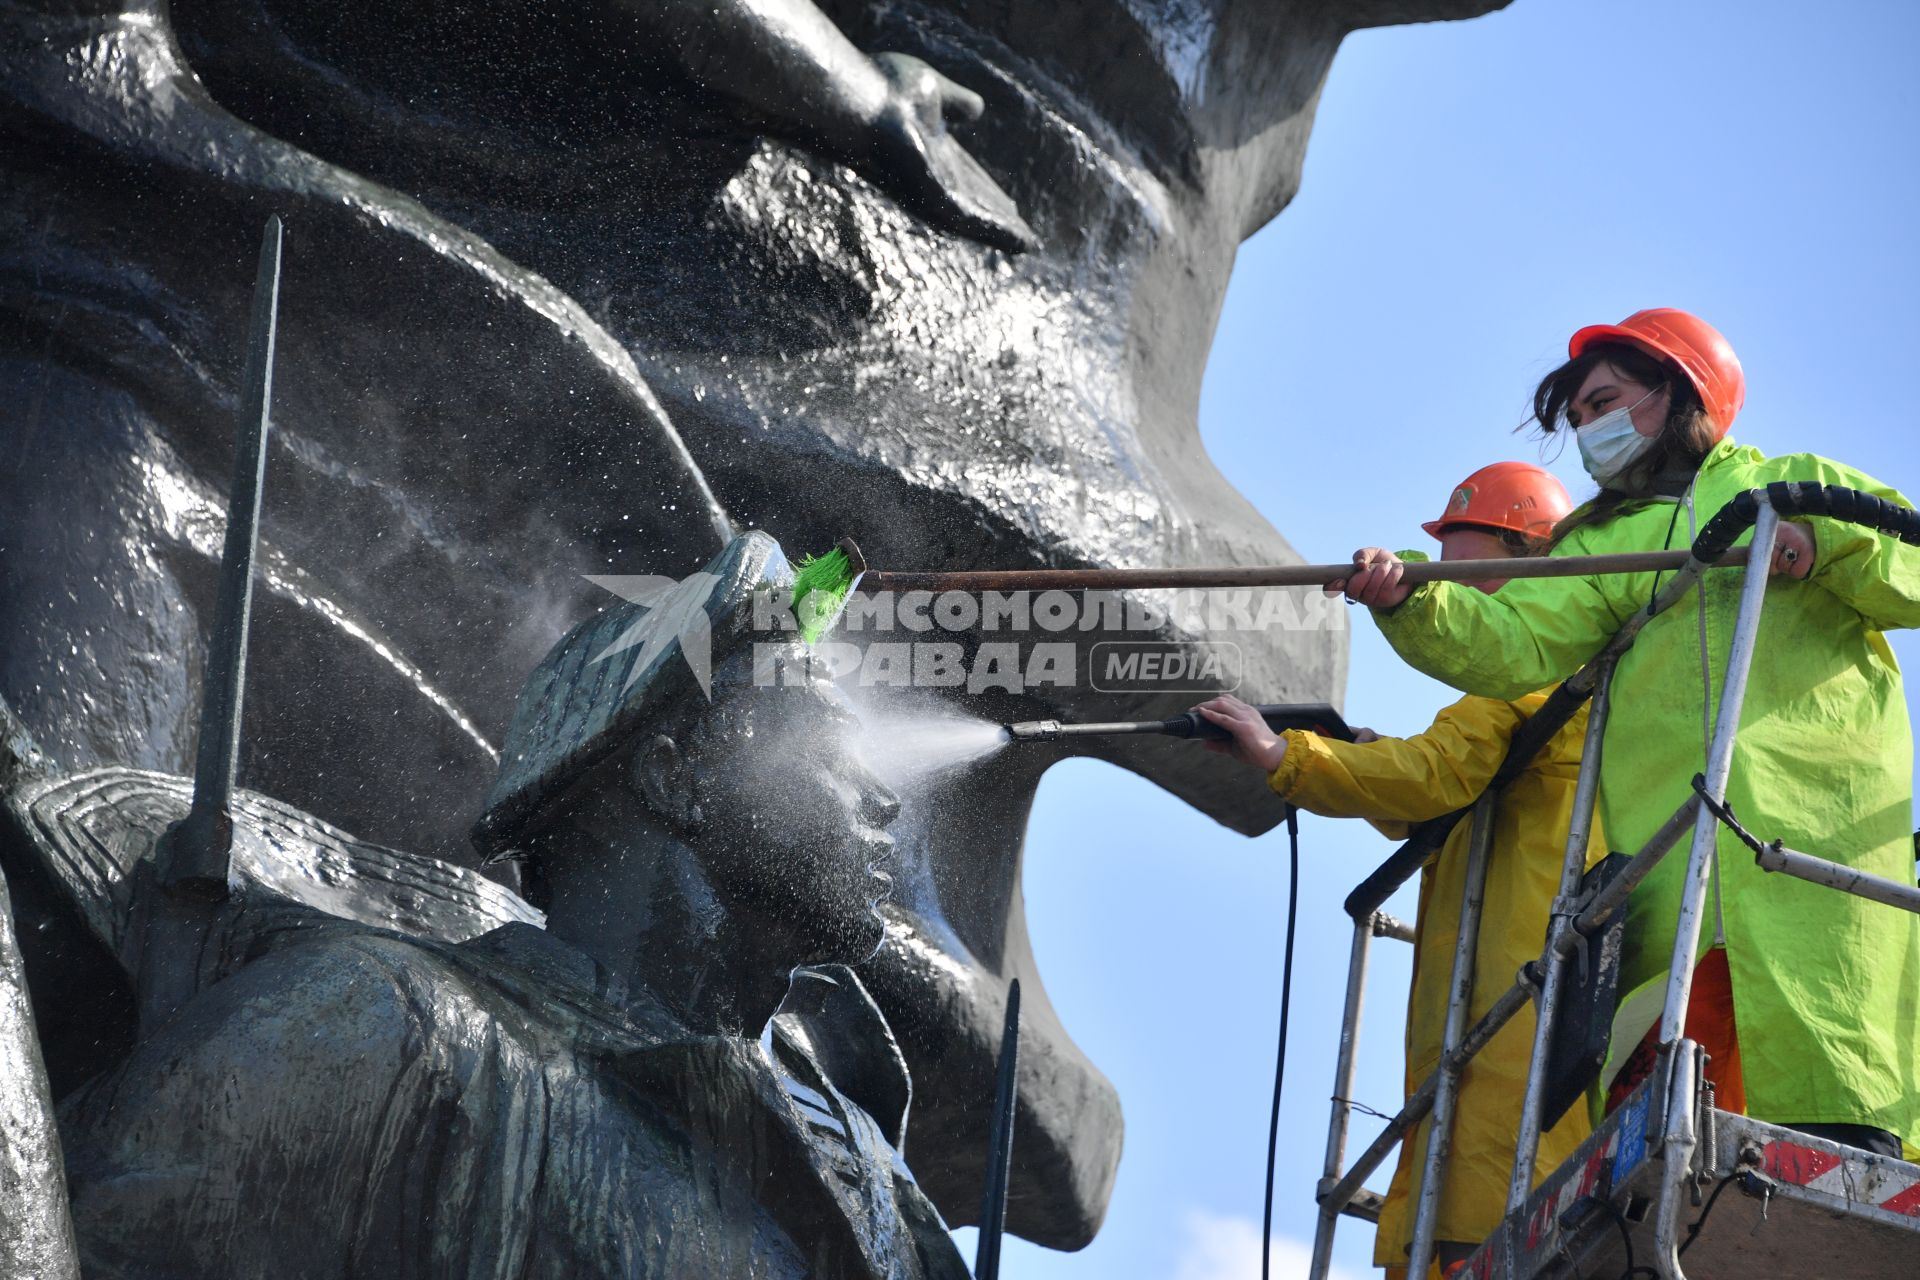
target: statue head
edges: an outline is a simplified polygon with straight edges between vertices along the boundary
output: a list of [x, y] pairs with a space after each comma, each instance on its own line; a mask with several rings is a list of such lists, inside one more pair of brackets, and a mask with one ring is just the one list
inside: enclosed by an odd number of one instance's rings
[[[264, 541], [284, 570], [264, 575], [255, 641], [279, 657], [249, 673], [249, 781], [379, 842], [450, 858], [505, 745], [501, 789], [517, 779], [529, 724], [500, 735], [522, 673], [597, 596], [579, 575], [613, 566], [681, 571], [715, 551], [716, 531], [750, 523], [816, 547], [855, 532], [880, 564], [907, 566], [1270, 564], [1295, 553], [1211, 465], [1196, 432], [1202, 369], [1238, 243], [1292, 198], [1325, 71], [1349, 28], [1479, 13], [1502, 0], [1365, 0], [1284, 8], [1247, 0], [1187, 4], [910, 2], [515, 5], [331, 5], [312, 0], [0, 2], [11, 106], [0, 112], [0, 220], [26, 250], [0, 265], [0, 388], [53, 424], [0, 491], [21, 601], [38, 601], [0, 646], [0, 689], [65, 760], [181, 771], [191, 759], [192, 664], [157, 677], [150, 654], [199, 651], [216, 555], [232, 390], [224, 380], [246, 318], [247, 249], [269, 209], [294, 226], [275, 399], [276, 460]], [[943, 775], [910, 795], [889, 943], [864, 974], [922, 1082], [915, 1174], [956, 1224], [976, 1211], [1005, 983], [1023, 981], [1022, 1158], [1008, 1215], [1012, 1231], [1064, 1249], [1086, 1245], [1103, 1215], [1121, 1149], [1118, 1097], [1050, 1009], [1026, 932], [1019, 866], [1027, 810], [1050, 756], [1036, 751]], [[1191, 754], [1120, 738], [1099, 749], [1240, 830], [1265, 830], [1282, 807]], [[1293, 701], [1333, 697], [1344, 675], [1343, 618], [1248, 645], [1245, 687]], [[992, 720], [1166, 716], [1191, 696], [1102, 693], [1084, 682], [967, 706]], [[961, 194], [997, 184], [1037, 244], [1013, 255], [969, 227]], [[487, 846], [527, 851], [525, 812], [489, 817]], [[883, 107], [850, 135], [820, 108], [861, 102]], [[818, 41], [761, 37], [796, 15]], [[1198, 637], [1170, 624], [1151, 638], [1180, 645]]]
[[527, 682], [507, 737], [499, 780], [474, 837], [485, 852], [521, 859], [530, 897], [547, 906], [556, 878], [594, 877], [623, 858], [658, 863], [682, 858], [700, 883], [673, 889], [753, 922], [760, 941], [790, 963], [856, 963], [871, 956], [885, 936], [879, 905], [888, 895], [893, 841], [885, 830], [899, 811], [898, 800], [860, 761], [851, 709], [807, 650], [778, 632], [755, 628], [755, 595], [783, 590], [792, 576], [774, 539], [756, 531], [735, 539], [705, 569], [675, 584], [628, 592], [646, 601], [614, 607], [580, 624], [555, 645]]

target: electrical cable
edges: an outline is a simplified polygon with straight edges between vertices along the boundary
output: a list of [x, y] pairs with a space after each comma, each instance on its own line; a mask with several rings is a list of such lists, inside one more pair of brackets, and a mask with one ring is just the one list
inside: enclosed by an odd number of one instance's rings
[[1591, 1194], [1584, 1199], [1604, 1210], [1619, 1230], [1625, 1254], [1625, 1265], [1619, 1280], [1637, 1280], [1643, 1276], [1658, 1280], [1658, 1273], [1655, 1269], [1637, 1264], [1631, 1232], [1628, 1222], [1618, 1207], [1605, 1197]]
[[1298, 808], [1288, 804], [1285, 818], [1289, 840], [1289, 879], [1287, 917], [1283, 953], [1283, 980], [1278, 1042], [1266, 1166], [1261, 1263], [1261, 1280], [1270, 1280], [1272, 1225], [1278, 1129], [1287, 1046], [1296, 921], [1299, 893], [1299, 833]]
[[1738, 1170], [1723, 1177], [1708, 1198], [1698, 1219], [1689, 1226], [1686, 1237], [1678, 1246], [1677, 1253], [1684, 1254], [1702, 1231], [1721, 1193], [1741, 1175], [1744, 1170]]

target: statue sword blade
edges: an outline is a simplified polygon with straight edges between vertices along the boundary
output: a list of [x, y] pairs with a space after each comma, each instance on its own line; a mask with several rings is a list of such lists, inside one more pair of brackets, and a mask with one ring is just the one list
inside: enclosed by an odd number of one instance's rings
[[997, 1280], [1006, 1214], [1017, 1091], [1020, 991], [1019, 979], [1012, 979], [1009, 984], [1003, 1036], [999, 1053], [994, 1106], [991, 1121], [987, 1181], [983, 1199], [974, 1274], [976, 1280]]
[[270, 417], [283, 232], [278, 214], [268, 217], [260, 252], [245, 359], [234, 469], [229, 499], [215, 613], [206, 662], [192, 802], [188, 816], [169, 835], [170, 848], [161, 869], [162, 883], [170, 889], [189, 887], [216, 900], [224, 896], [230, 867], [232, 831], [231, 800], [237, 772], [255, 564]]
[[205, 942], [228, 895], [233, 833], [232, 796], [236, 779], [254, 574], [269, 421], [284, 224], [276, 213], [267, 219], [258, 265], [243, 376], [236, 451], [213, 623], [207, 652], [192, 798], [188, 814], [164, 832], [151, 861], [139, 871], [126, 960], [136, 980], [140, 1036], [144, 1039], [198, 991]]

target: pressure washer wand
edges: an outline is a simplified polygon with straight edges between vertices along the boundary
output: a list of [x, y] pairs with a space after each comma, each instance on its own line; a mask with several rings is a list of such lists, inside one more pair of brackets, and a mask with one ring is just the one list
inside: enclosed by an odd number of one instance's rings
[[[1062, 739], [1150, 734], [1193, 739], [1225, 740], [1230, 736], [1226, 730], [1191, 710], [1163, 720], [1095, 723], [1064, 723], [1055, 719], [1007, 724], [1005, 730], [1012, 742], [1048, 742]], [[1274, 732], [1297, 729], [1351, 741], [1352, 733], [1338, 712], [1328, 704], [1266, 704], [1255, 708]]]

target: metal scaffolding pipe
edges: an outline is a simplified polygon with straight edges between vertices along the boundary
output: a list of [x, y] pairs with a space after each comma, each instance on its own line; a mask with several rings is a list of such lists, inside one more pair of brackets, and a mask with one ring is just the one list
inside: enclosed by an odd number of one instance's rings
[[1497, 793], [1490, 789], [1479, 798], [1474, 809], [1449, 988], [1449, 999], [1442, 1040], [1442, 1064], [1438, 1074], [1410, 1246], [1408, 1276], [1424, 1276], [1433, 1256], [1437, 1218], [1451, 1143], [1461, 1065], [1446, 1066], [1447, 1057], [1458, 1047], [1473, 994], [1477, 947], [1485, 897], [1485, 880], [1497, 810]]
[[[1560, 939], [1556, 948], [1564, 957], [1586, 935], [1601, 927], [1670, 850], [1692, 822], [1699, 805], [1699, 797], [1691, 795], [1613, 880], [1595, 895]], [[1320, 1195], [1323, 1211], [1339, 1212], [1411, 1127], [1425, 1117], [1431, 1109], [1439, 1069], [1435, 1069], [1409, 1097], [1407, 1103], [1339, 1181]], [[1532, 998], [1537, 989], [1536, 976], [1544, 967], [1536, 960], [1525, 967], [1513, 986], [1468, 1030], [1455, 1053], [1442, 1059], [1442, 1067], [1450, 1060], [1464, 1066]]]
[[1756, 856], [1756, 862], [1766, 871], [1780, 873], [1911, 912], [1920, 913], [1920, 887], [1871, 874], [1833, 861], [1783, 847], [1776, 842], [1763, 848]]
[[1530, 976], [1534, 967], [1531, 963], [1522, 972], [1522, 977], [1467, 1031], [1457, 1051], [1447, 1056], [1409, 1097], [1407, 1103], [1341, 1179], [1321, 1197], [1323, 1210], [1329, 1207], [1336, 1213], [1353, 1199], [1359, 1188], [1411, 1128], [1431, 1112], [1439, 1071], [1450, 1065], [1457, 1069], [1479, 1053], [1529, 1000], [1535, 988]]
[[[1392, 918], [1376, 916], [1371, 920], [1354, 924], [1345, 1003], [1341, 1027], [1322, 1184], [1330, 1184], [1337, 1178], [1344, 1156], [1349, 1127], [1365, 983], [1371, 939], [1380, 934], [1383, 921]], [[1322, 1206], [1317, 1224], [1308, 1280], [1326, 1280], [1331, 1264], [1331, 1256], [1340, 1209]]]
[[1696, 1101], [1699, 1082], [1703, 1075], [1700, 1047], [1692, 1041], [1683, 1038], [1676, 1041], [1665, 1059], [1662, 1149], [1663, 1167], [1655, 1219], [1655, 1263], [1661, 1280], [1686, 1280], [1680, 1260], [1678, 1235], [1686, 1190], [1692, 1183], [1692, 1159], [1698, 1144]]
[[1518, 1125], [1507, 1203], [1509, 1212], [1523, 1204], [1531, 1190], [1542, 1128], [1546, 1071], [1558, 1010], [1567, 953], [1561, 950], [1561, 937], [1572, 933], [1573, 900], [1585, 869], [1585, 856], [1592, 828], [1606, 724], [1610, 716], [1612, 676], [1616, 659], [1609, 657], [1599, 672], [1583, 744], [1582, 764], [1576, 785], [1558, 892], [1552, 909], [1527, 1080]]
[[[1580, 935], [1599, 929], [1670, 850], [1692, 822], [1699, 805], [1698, 796], [1690, 796], [1615, 878], [1591, 900], [1561, 937], [1556, 949], [1564, 956], [1580, 941]], [[1409, 1097], [1407, 1103], [1343, 1177], [1322, 1196], [1323, 1207], [1329, 1205], [1337, 1214], [1405, 1133], [1430, 1112], [1439, 1069], [1435, 1069]], [[1535, 976], [1543, 966], [1534, 961], [1524, 968], [1515, 983], [1464, 1036], [1457, 1051], [1442, 1060], [1465, 1064], [1530, 1000], [1537, 989]]]
[[1413, 925], [1384, 912], [1375, 912], [1372, 918], [1371, 931], [1374, 937], [1388, 938], [1410, 944], [1416, 940], [1416, 933]]
[[1656, 832], [1621, 872], [1594, 896], [1573, 922], [1573, 931], [1561, 938], [1558, 948], [1564, 956], [1581, 940], [1575, 934], [1589, 936], [1604, 926], [1632, 892], [1652, 871], [1693, 824], [1701, 806], [1697, 796], [1690, 796]]
[[[1759, 506], [1716, 721], [1704, 774], [1705, 795], [1717, 805], [1724, 801], [1767, 582], [1779, 516], [1769, 502]], [[1660, 1044], [1670, 1044], [1682, 1038], [1709, 881], [1716, 862], [1719, 832], [1719, 818], [1704, 804], [1695, 816], [1693, 839], [1674, 939], [1666, 997], [1659, 1033]]]

